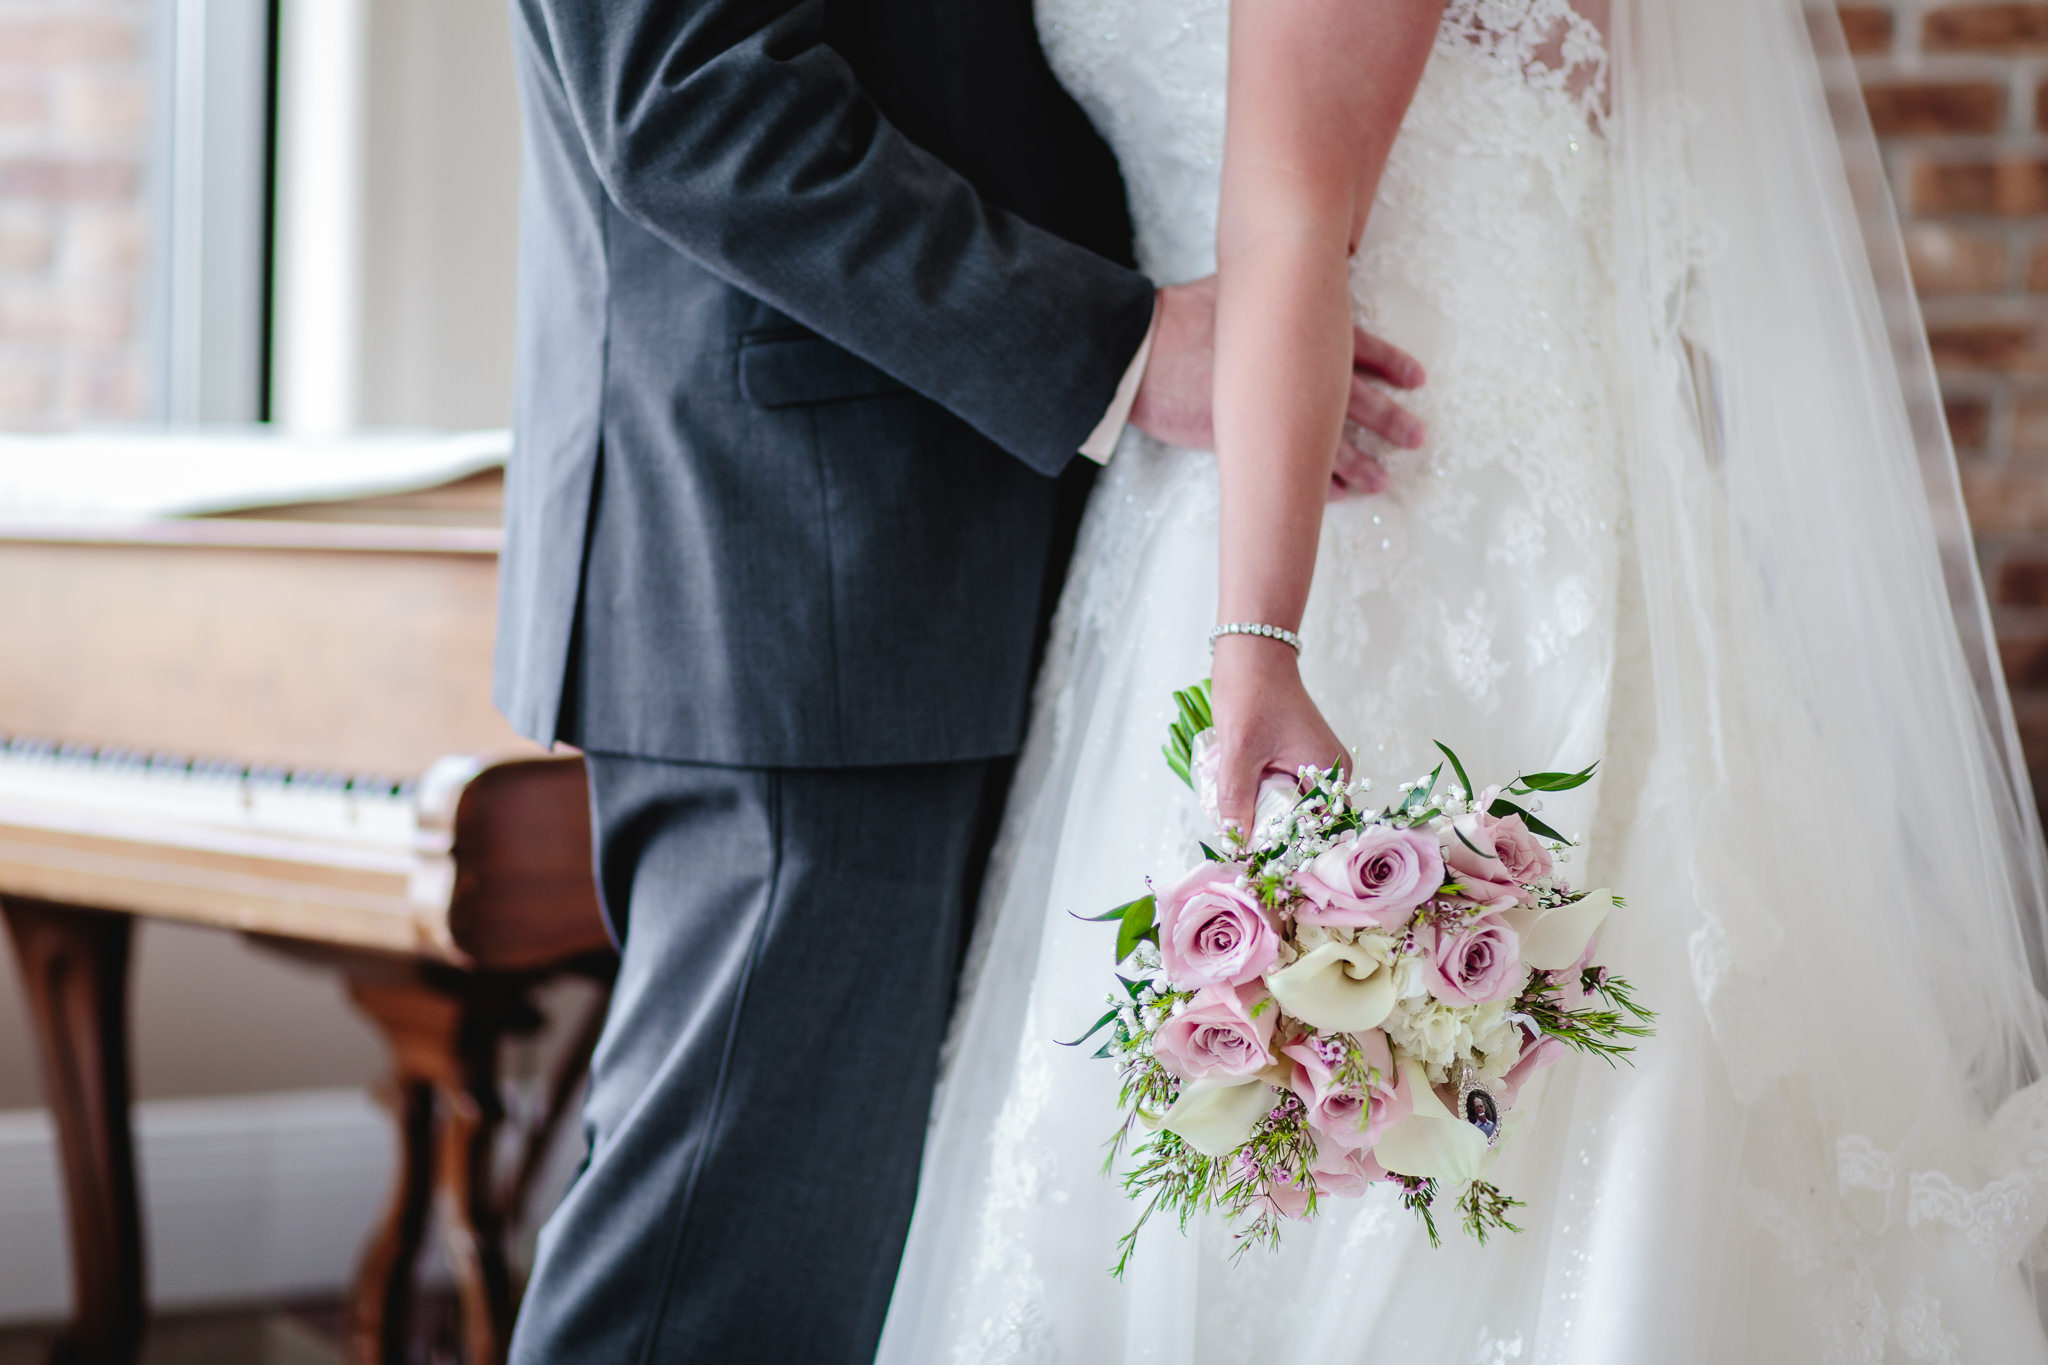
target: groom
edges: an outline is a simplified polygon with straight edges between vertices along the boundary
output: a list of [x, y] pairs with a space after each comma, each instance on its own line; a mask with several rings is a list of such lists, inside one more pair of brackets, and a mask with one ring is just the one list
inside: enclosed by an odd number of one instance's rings
[[[497, 682], [499, 704], [525, 734], [588, 752], [599, 890], [623, 958], [586, 1105], [588, 1163], [546, 1229], [511, 1353], [518, 1365], [863, 1361], [873, 1355], [913, 1200], [924, 1124], [963, 935], [1025, 716], [1036, 648], [1061, 575], [1089, 455], [1105, 459], [1127, 419], [1178, 445], [1208, 445], [1210, 286], [1158, 290], [1129, 266], [1130, 231], [1116, 165], [1046, 68], [1023, 0], [512, 0], [525, 133], [517, 449], [510, 473]], [[1339, 469], [1370, 485], [1367, 457], [1347, 449]], [[1390, 433], [1403, 418], [1384, 404], [1360, 411]]]

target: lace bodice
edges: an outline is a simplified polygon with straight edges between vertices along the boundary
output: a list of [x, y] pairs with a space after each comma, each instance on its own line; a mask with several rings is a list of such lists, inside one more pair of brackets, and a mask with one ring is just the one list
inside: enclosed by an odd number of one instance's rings
[[[1129, 190], [1141, 266], [1166, 281], [1199, 277], [1214, 269], [1214, 236], [1224, 130], [1229, 8], [1226, 0], [1038, 0], [1040, 36], [1056, 72], [1117, 152]], [[1594, 119], [1605, 97], [1607, 60], [1600, 30], [1563, 0], [1451, 0], [1440, 26], [1438, 48], [1448, 62], [1478, 62], [1504, 83], [1549, 94]], [[1410, 122], [1429, 120], [1425, 110]]]
[[[1541, 687], [1576, 644], [1604, 651], [1612, 555], [1565, 563], [1548, 557], [1560, 542], [1611, 542], [1620, 504], [1617, 444], [1604, 376], [1606, 151], [1600, 132], [1607, 62], [1599, 30], [1562, 0], [1454, 0], [1387, 166], [1353, 270], [1353, 299], [1360, 320], [1423, 359], [1433, 378], [1412, 403], [1431, 429], [1426, 451], [1388, 453], [1395, 488], [1387, 498], [1332, 509], [1308, 624], [1317, 645], [1307, 663], [1340, 733], [1369, 739], [1393, 772], [1428, 750], [1389, 739], [1433, 722], [1394, 699], [1440, 694], [1449, 724], [1471, 706], [1490, 713], [1506, 690]], [[1228, 27], [1227, 0], [1039, 0], [1039, 23], [1052, 65], [1112, 145], [1126, 178], [1141, 267], [1166, 282], [1212, 271], [1225, 116]], [[1080, 561], [1089, 566], [1078, 611], [1098, 628], [1145, 609], [1130, 597], [1145, 536], [1130, 521], [1214, 523], [1212, 467], [1132, 439], [1113, 464], [1097, 507]], [[1427, 560], [1430, 550], [1468, 548], [1461, 568]], [[1544, 580], [1541, 599], [1499, 581], [1518, 575]]]

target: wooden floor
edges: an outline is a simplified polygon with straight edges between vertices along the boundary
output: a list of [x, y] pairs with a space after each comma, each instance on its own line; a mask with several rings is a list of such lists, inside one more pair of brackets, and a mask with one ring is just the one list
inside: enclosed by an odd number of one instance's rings
[[[339, 1304], [315, 1303], [167, 1315], [153, 1320], [141, 1365], [344, 1365]], [[431, 1294], [420, 1304], [419, 1343], [414, 1356], [417, 1365], [453, 1365], [457, 1360], [453, 1337], [457, 1310], [453, 1301]], [[0, 1365], [46, 1365], [48, 1346], [54, 1328], [0, 1327]]]

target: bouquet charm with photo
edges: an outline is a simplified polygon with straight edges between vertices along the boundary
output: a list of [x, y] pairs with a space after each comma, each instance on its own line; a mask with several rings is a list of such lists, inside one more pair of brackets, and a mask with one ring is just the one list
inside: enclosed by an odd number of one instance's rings
[[[1370, 781], [1304, 768], [1297, 785], [1268, 781], [1251, 832], [1225, 830], [1202, 864], [1171, 887], [1096, 917], [1117, 926], [1118, 990], [1083, 1041], [1109, 1031], [1098, 1053], [1121, 1067], [1123, 1122], [1111, 1143], [1111, 1169], [1141, 1131], [1122, 1184], [1143, 1210], [1120, 1246], [1116, 1274], [1129, 1264], [1140, 1228], [1162, 1209], [1186, 1222], [1204, 1208], [1221, 1208], [1238, 1225], [1239, 1249], [1277, 1243], [1283, 1219], [1311, 1219], [1324, 1198], [1361, 1196], [1373, 1182], [1391, 1182], [1437, 1243], [1436, 1201], [1451, 1198], [1468, 1233], [1482, 1242], [1520, 1205], [1488, 1180], [1497, 1146], [1512, 1129], [1514, 1103], [1531, 1076], [1574, 1047], [1614, 1062], [1650, 1033], [1654, 1014], [1634, 1000], [1628, 983], [1595, 961], [1601, 923], [1625, 902], [1608, 890], [1576, 890], [1561, 871], [1573, 843], [1541, 821], [1535, 794], [1575, 789], [1595, 771], [1528, 773], [1501, 787], [1474, 788], [1456, 754], [1439, 742], [1445, 760], [1384, 807], [1369, 804]], [[1180, 693], [1165, 756], [1216, 824], [1212, 719], [1206, 683]]]

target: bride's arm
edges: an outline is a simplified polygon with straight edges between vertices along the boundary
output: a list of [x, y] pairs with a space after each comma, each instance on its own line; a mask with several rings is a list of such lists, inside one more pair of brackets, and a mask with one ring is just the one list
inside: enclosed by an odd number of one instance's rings
[[[1219, 283], [1214, 414], [1222, 494], [1219, 622], [1257, 622], [1297, 629], [1309, 591], [1332, 462], [1342, 434], [1353, 363], [1348, 260], [1359, 239], [1390, 149], [1428, 57], [1442, 14], [1443, 0], [1234, 0], [1230, 36], [1229, 112], [1218, 239]], [[1261, 775], [1342, 761], [1343, 748], [1302, 687], [1291, 647], [1260, 636], [1228, 635], [1217, 640], [1212, 674], [1220, 750], [1219, 805], [1224, 818], [1248, 825]]]

